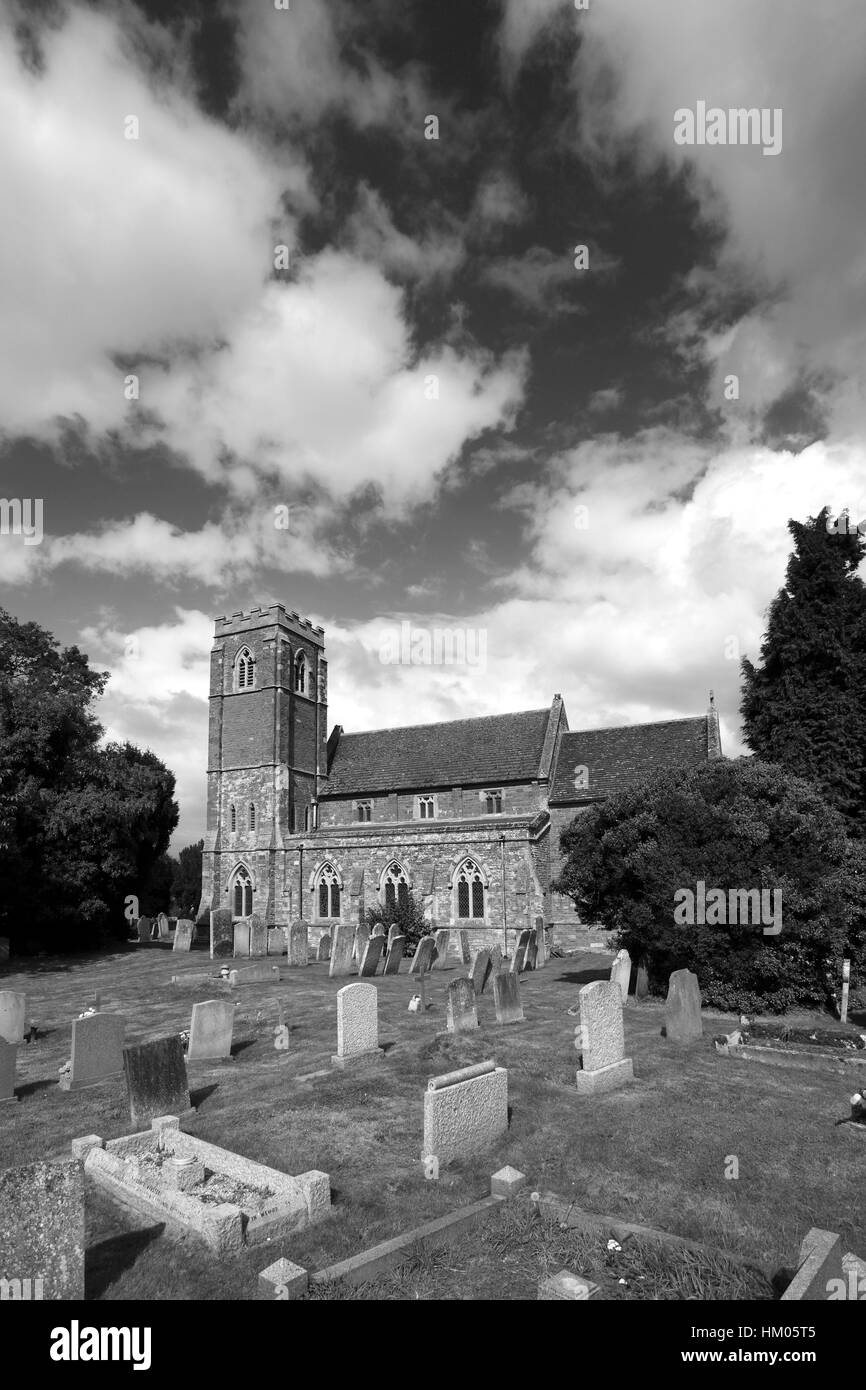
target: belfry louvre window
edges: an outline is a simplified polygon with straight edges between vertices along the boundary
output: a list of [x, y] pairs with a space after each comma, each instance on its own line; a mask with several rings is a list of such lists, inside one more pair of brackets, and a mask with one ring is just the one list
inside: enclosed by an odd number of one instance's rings
[[232, 832], [235, 832], [237, 828], [237, 814], [235, 805], [231, 803], [230, 810], [230, 828]]
[[482, 795], [485, 802], [485, 814], [500, 814], [502, 810], [502, 792], [500, 788], [493, 790], [485, 790]]
[[464, 919], [484, 919], [484, 885], [480, 871], [474, 861], [468, 860], [460, 868], [456, 878], [457, 900], [457, 917]]
[[306, 694], [307, 690], [307, 664], [305, 655], [303, 651], [299, 651], [295, 659], [294, 670], [294, 689], [296, 693]]
[[256, 812], [254, 803], [250, 803], [248, 810], [248, 824], [249, 830], [254, 831], [256, 827]]
[[235, 689], [240, 690], [252, 688], [254, 684], [255, 674], [255, 663], [252, 655], [248, 648], [244, 648], [238, 655], [235, 668]]
[[340, 887], [336, 872], [331, 864], [325, 864], [320, 871], [318, 882], [318, 912], [319, 918], [331, 919], [340, 918]]
[[409, 889], [405, 871], [399, 863], [395, 862], [390, 865], [385, 874], [384, 883], [385, 905], [398, 903], [402, 906], [408, 902]]

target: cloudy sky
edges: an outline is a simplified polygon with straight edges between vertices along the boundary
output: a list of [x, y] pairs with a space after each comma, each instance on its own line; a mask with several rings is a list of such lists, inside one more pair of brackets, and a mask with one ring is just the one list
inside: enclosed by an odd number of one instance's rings
[[[353, 730], [539, 706], [562, 692], [572, 729], [702, 713], [714, 687], [726, 752], [738, 752], [739, 654], [754, 655], [790, 549], [786, 520], [846, 505], [866, 516], [866, 85], [866, 5], [857, 0], [588, 0], [358, 0], [112, 0], [97, 4], [0, 0], [0, 494], [43, 504], [43, 540], [0, 534], [0, 604], [81, 646], [111, 677], [100, 713], [108, 733], [153, 748], [177, 774], [181, 821], [174, 848], [203, 833], [208, 667], [214, 616], [277, 600], [324, 625], [330, 666], [329, 721]], [[675, 112], [699, 105], [781, 111], [782, 148], [676, 143]], [[463, 630], [472, 659], [459, 666], [383, 663], [383, 636], [401, 623]]]

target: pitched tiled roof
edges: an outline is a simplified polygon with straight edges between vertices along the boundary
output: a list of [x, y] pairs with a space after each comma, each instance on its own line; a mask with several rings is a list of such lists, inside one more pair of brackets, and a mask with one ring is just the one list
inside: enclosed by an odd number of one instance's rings
[[402, 790], [423, 790], [449, 786], [465, 786], [489, 782], [492, 786], [511, 781], [528, 781], [538, 777], [550, 709], [546, 708], [516, 713], [341, 735], [329, 769], [329, 781], [323, 795], [359, 795]]
[[[565, 733], [562, 738], [549, 802], [588, 802], [626, 788], [641, 776], [655, 772], [695, 766], [707, 761], [707, 718], [702, 716], [632, 726]], [[580, 790], [575, 788], [575, 770], [578, 766], [588, 768], [588, 786]]]

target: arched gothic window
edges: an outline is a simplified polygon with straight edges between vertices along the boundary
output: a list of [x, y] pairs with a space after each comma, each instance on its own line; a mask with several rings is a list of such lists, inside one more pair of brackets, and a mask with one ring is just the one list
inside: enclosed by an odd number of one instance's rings
[[307, 694], [307, 663], [305, 654], [301, 649], [296, 656], [294, 666], [294, 689], [296, 693]]
[[320, 919], [340, 919], [340, 889], [338, 875], [332, 865], [328, 863], [322, 866], [319, 872], [317, 881], [318, 899], [318, 915]]
[[241, 690], [252, 688], [255, 680], [255, 661], [248, 647], [244, 647], [237, 656], [235, 664], [235, 690]]
[[467, 919], [483, 919], [485, 914], [484, 885], [481, 873], [476, 863], [468, 858], [460, 867], [455, 876], [457, 917]]
[[399, 863], [395, 861], [388, 868], [383, 876], [384, 894], [384, 899], [386, 906], [396, 902], [402, 905], [407, 904], [409, 891], [407, 877], [405, 871]]
[[249, 872], [242, 866], [235, 873], [232, 892], [233, 916], [237, 918], [251, 916], [253, 909], [253, 887]]
[[256, 827], [256, 812], [254, 803], [250, 803], [248, 810], [248, 827], [250, 831], [254, 831]]
[[237, 828], [237, 817], [236, 806], [232, 803], [230, 806], [230, 828], [232, 832], [235, 832]]

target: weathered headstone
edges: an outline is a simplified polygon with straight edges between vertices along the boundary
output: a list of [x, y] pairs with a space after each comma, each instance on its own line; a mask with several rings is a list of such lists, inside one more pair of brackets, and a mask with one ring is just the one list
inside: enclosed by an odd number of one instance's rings
[[180, 952], [190, 952], [195, 936], [195, 923], [190, 919], [179, 919], [176, 926], [172, 950]]
[[220, 908], [210, 912], [210, 958], [229, 956], [233, 954], [234, 937], [232, 913], [228, 908]]
[[527, 929], [520, 931], [511, 964], [511, 971], [519, 974], [524, 969], [524, 960], [527, 947], [532, 933]]
[[169, 940], [170, 934], [169, 919], [165, 913], [160, 912], [157, 917], [158, 936], [160, 940]]
[[250, 918], [243, 918], [235, 922], [233, 928], [233, 957], [238, 958], [250, 958]]
[[378, 1046], [377, 990], [375, 986], [357, 983], [341, 988], [337, 994], [337, 1053], [331, 1059], [335, 1065], [342, 1066], [354, 1061], [381, 1057], [385, 1052]]
[[317, 962], [326, 962], [330, 960], [331, 950], [331, 938], [329, 933], [325, 932], [320, 937], [317, 949]]
[[0, 1036], [10, 1043], [19, 1043], [23, 1040], [25, 1027], [26, 1003], [26, 996], [23, 992], [11, 991], [0, 991]]
[[532, 971], [536, 969], [537, 965], [538, 945], [533, 935], [531, 935], [527, 943], [523, 964], [525, 971]]
[[422, 1159], [435, 1156], [440, 1164], [476, 1155], [495, 1143], [508, 1127], [507, 1069], [496, 1067], [494, 1062], [483, 1062], [430, 1080], [424, 1096], [424, 1133]]
[[401, 934], [400, 927], [395, 923], [393, 923], [389, 928], [387, 935], [387, 948], [390, 949], [394, 939]]
[[48, 1300], [81, 1301], [85, 1295], [84, 1271], [85, 1226], [84, 1168], [81, 1160], [76, 1158], [57, 1162], [40, 1162], [0, 1170], [0, 1265], [7, 1280], [28, 1284], [30, 1297]]
[[647, 967], [641, 963], [637, 968], [636, 974], [635, 991], [635, 998], [640, 1002], [649, 996], [649, 981]]
[[462, 1032], [477, 1029], [478, 1025], [475, 991], [471, 979], [466, 976], [457, 978], [448, 985], [446, 1019], [448, 1032]]
[[461, 960], [464, 965], [469, 965], [472, 957], [471, 953], [469, 935], [468, 930], [462, 929], [459, 932]]
[[268, 955], [268, 927], [261, 915], [253, 913], [248, 920], [250, 937], [249, 952], [251, 958], [260, 958]]
[[289, 934], [289, 964], [293, 967], [306, 967], [309, 962], [309, 925], [304, 919], [297, 919], [291, 923]]
[[348, 976], [352, 973], [352, 966], [354, 939], [354, 932], [352, 926], [347, 923], [340, 923], [333, 930], [329, 971], [329, 978]]
[[173, 1115], [182, 1119], [192, 1115], [182, 1043], [179, 1034], [168, 1034], [144, 1043], [127, 1045], [123, 1050], [123, 1061], [129, 1097], [131, 1120], [136, 1129], [148, 1129], [156, 1116]]
[[409, 968], [409, 974], [425, 973], [431, 970], [435, 948], [434, 938], [429, 934], [422, 937], [419, 942]]
[[544, 928], [544, 920], [542, 915], [537, 915], [534, 920], [534, 937], [537, 946], [536, 969], [540, 969], [545, 966], [548, 958], [547, 945]]
[[490, 953], [486, 948], [482, 948], [476, 954], [471, 966], [470, 974], [473, 984], [476, 996], [480, 996], [483, 992], [489, 979], [492, 969], [492, 964]]
[[379, 965], [386, 940], [385, 934], [374, 934], [370, 938], [367, 944], [360, 964], [359, 973], [360, 977], [369, 977], [374, 976]]
[[386, 935], [384, 924], [381, 922], [376, 922], [373, 927], [372, 932], [372, 936], [381, 935]]
[[388, 948], [384, 971], [384, 975], [394, 975], [398, 974], [404, 951], [405, 941], [405, 937], [401, 935], [397, 935], [393, 940]]
[[437, 970], [448, 968], [448, 951], [450, 932], [447, 928], [436, 931], [434, 938], [435, 954], [433, 968]]
[[632, 1059], [624, 1057], [624, 1035], [622, 999], [619, 984], [611, 981], [594, 981], [579, 990], [580, 1024], [576, 1030], [575, 1046], [581, 1055], [581, 1067], [576, 1076], [577, 1091], [581, 1094], [596, 1094], [612, 1089], [633, 1079]]
[[259, 983], [271, 983], [280, 981], [280, 965], [265, 960], [257, 960], [230, 970], [228, 978], [231, 986]]
[[508, 1024], [524, 1020], [524, 1015], [520, 998], [520, 987], [519, 976], [512, 972], [501, 971], [493, 976], [493, 992], [497, 1023]]
[[354, 947], [353, 958], [358, 964], [362, 960], [363, 954], [370, 937], [370, 929], [367, 925], [362, 923], [355, 929], [354, 938]]
[[60, 1087], [64, 1090], [78, 1090], [95, 1085], [123, 1074], [123, 1047], [127, 1021], [123, 1016], [106, 1013], [95, 1013], [83, 1018], [74, 1020], [72, 1026], [72, 1043], [71, 1068], [60, 1077]]
[[611, 966], [610, 975], [610, 980], [618, 984], [621, 992], [622, 1003], [626, 1003], [628, 997], [632, 963], [629, 952], [621, 948], [617, 953]]
[[701, 998], [698, 979], [694, 973], [688, 970], [683, 969], [672, 972], [669, 979], [669, 986], [665, 1009], [665, 1035], [671, 1041], [688, 1043], [701, 1038], [703, 1033], [701, 1015]]
[[231, 1056], [231, 1049], [235, 1009], [234, 1003], [229, 1000], [209, 1000], [193, 1004], [187, 1060], [227, 1058]]
[[281, 927], [268, 928], [267, 937], [267, 952], [268, 956], [283, 956], [287, 955], [288, 947], [288, 939], [286, 930]]
[[502, 964], [503, 960], [502, 954], [502, 950], [498, 943], [496, 943], [487, 948], [490, 954], [491, 968], [491, 974], [495, 975], [503, 968]]
[[138, 918], [137, 926], [139, 943], [149, 943], [151, 939], [152, 919], [146, 916]]
[[0, 1036], [0, 1104], [17, 1100], [15, 1093], [15, 1083], [17, 1048], [17, 1044], [11, 1044]]

